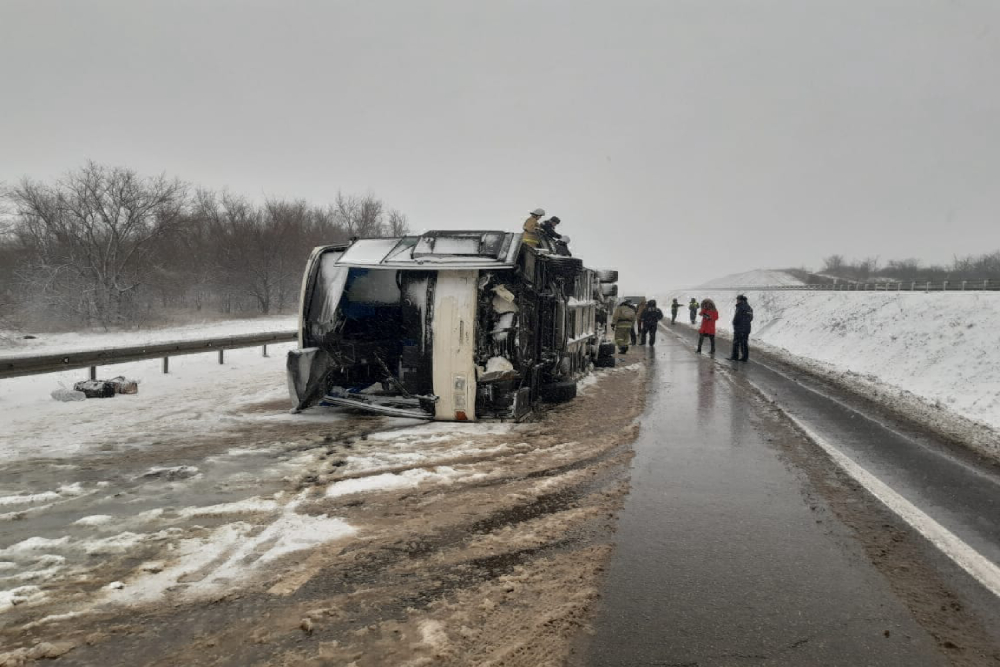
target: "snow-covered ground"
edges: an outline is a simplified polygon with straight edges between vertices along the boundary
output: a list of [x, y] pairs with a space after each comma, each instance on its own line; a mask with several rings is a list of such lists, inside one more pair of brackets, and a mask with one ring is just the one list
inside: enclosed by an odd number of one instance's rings
[[790, 274], [780, 270], [756, 270], [732, 274], [706, 282], [695, 289], [703, 290], [716, 288], [762, 286], [779, 286], [800, 285], [805, 283]]
[[[33, 619], [31, 609], [47, 610], [30, 627], [117, 608], [163, 600], [198, 600], [230, 591], [248, 581], [272, 575], [279, 563], [300, 554], [370, 536], [373, 529], [362, 521], [344, 518], [345, 510], [379, 494], [433, 488], [473, 487], [509, 476], [509, 468], [495, 464], [497, 460], [524, 461], [537, 447], [525, 443], [524, 425], [504, 423], [423, 423], [412, 420], [359, 416], [333, 409], [317, 408], [290, 415], [284, 372], [285, 351], [293, 344], [273, 345], [271, 357], [262, 357], [258, 348], [231, 351], [221, 367], [213, 354], [178, 357], [167, 376], [161, 373], [158, 359], [108, 367], [102, 375], [123, 374], [140, 380], [139, 393], [63, 404], [50, 398], [50, 390], [86, 375], [83, 370], [0, 380], [0, 564], [0, 631], [14, 612]], [[580, 400], [599, 389], [598, 381], [636, 374], [641, 369], [635, 365], [601, 372], [586, 381]], [[556, 463], [581, 448], [573, 438], [542, 448]], [[531, 482], [543, 494], [550, 477]]]
[[[295, 330], [298, 325], [298, 316], [276, 316], [195, 323], [182, 326], [150, 329], [104, 332], [45, 333], [0, 331], [0, 358], [16, 356], [29, 356], [138, 345], [266, 332], [274, 332]], [[31, 339], [24, 339], [25, 334], [35, 336]]]
[[143, 446], [146, 442], [185, 433], [189, 436], [219, 431], [232, 426], [241, 405], [252, 403], [282, 400], [289, 401], [284, 375], [285, 355], [294, 343], [268, 345], [268, 357], [263, 357], [261, 348], [246, 348], [227, 351], [224, 365], [219, 365], [215, 353], [188, 355], [171, 358], [169, 374], [163, 374], [159, 359], [99, 367], [98, 378], [108, 378], [123, 375], [139, 382], [138, 394], [65, 403], [53, 400], [51, 392], [62, 387], [71, 388], [74, 382], [88, 378], [86, 369], [5, 379], [0, 379], [0, 410], [4, 415], [0, 433], [0, 455], [5, 461], [38, 457], [56, 458], [84, 454], [103, 447]]
[[[241, 405], [287, 399], [284, 375], [285, 355], [294, 343], [269, 345], [266, 359], [259, 347], [226, 351], [224, 364], [220, 366], [214, 353], [171, 357], [169, 374], [163, 374], [159, 359], [98, 367], [98, 378], [109, 378], [121, 375], [139, 381], [139, 394], [67, 403], [52, 400], [51, 393], [88, 377], [85, 369], [0, 380], [0, 409], [5, 415], [0, 431], [0, 455], [6, 462], [22, 458], [74, 456], [104, 447], [134, 445], [171, 436], [178, 433], [204, 434], [230, 427]], [[14, 357], [235, 335], [258, 332], [294, 330], [297, 326], [297, 316], [220, 321], [167, 328], [132, 331], [40, 334], [34, 339], [18, 338], [0, 342], [0, 359]]]
[[[1000, 453], [996, 435], [1000, 428], [1000, 348], [997, 343], [1000, 329], [1000, 293], [975, 292], [911, 293], [776, 291], [746, 291], [755, 312], [750, 350], [757, 345], [861, 392], [875, 395], [929, 424], [996, 455]], [[719, 329], [724, 337], [730, 333], [736, 295], [731, 291], [702, 290], [668, 293], [662, 301], [713, 298], [720, 310]], [[762, 272], [756, 285], [771, 281], [771, 272]], [[688, 312], [684, 310], [678, 319], [685, 322]]]

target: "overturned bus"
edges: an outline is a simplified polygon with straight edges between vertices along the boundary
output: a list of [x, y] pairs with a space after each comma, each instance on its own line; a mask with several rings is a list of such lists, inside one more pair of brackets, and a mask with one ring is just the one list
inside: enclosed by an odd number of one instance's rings
[[311, 253], [304, 276], [300, 307], [299, 348], [290, 352], [287, 362], [289, 389], [296, 411], [316, 404], [344, 406], [395, 416], [462, 421], [489, 418], [522, 418], [538, 400], [563, 401], [576, 396], [576, 379], [594, 364], [613, 366], [614, 345], [604, 342], [607, 302], [618, 272], [587, 270], [579, 258], [558, 255], [522, 243], [521, 234], [498, 231], [432, 231], [422, 235], [390, 238], [358, 239], [349, 244], [318, 247]]

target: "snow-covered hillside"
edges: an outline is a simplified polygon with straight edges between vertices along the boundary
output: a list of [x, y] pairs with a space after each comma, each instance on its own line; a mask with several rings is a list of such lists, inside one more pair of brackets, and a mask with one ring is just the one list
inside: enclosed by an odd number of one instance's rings
[[738, 287], [800, 285], [805, 283], [787, 272], [778, 270], [756, 270], [732, 274], [706, 282], [695, 289], [703, 289]]
[[[928, 293], [817, 292], [803, 291], [746, 291], [755, 313], [750, 347], [760, 346], [864, 393], [873, 394], [935, 427], [1000, 455], [997, 434], [1000, 430], [1000, 349], [997, 345], [997, 332], [1000, 328], [1000, 293], [972, 292]], [[664, 303], [675, 297], [686, 303], [688, 298], [714, 298], [721, 312], [719, 323], [723, 335], [730, 333], [736, 295], [731, 291], [688, 290], [667, 294]]]

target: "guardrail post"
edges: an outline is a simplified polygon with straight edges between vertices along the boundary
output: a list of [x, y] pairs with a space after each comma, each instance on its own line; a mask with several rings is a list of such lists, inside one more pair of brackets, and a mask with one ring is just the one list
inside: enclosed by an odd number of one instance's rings
[[96, 366], [90, 366], [89, 369], [89, 379], [93, 381], [96, 380]]
[[169, 372], [169, 357], [164, 356], [162, 362], [162, 370], [163, 374], [168, 374]]
[[267, 348], [267, 344], [263, 344], [265, 345], [262, 345], [262, 356], [264, 357], [268, 357]]
[[218, 362], [220, 365], [224, 364], [224, 348], [220, 348], [218, 351]]

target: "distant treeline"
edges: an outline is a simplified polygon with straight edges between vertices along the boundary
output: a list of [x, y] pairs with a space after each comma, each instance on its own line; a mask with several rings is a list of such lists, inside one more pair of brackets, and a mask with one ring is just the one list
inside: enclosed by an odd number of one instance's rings
[[1000, 280], [1000, 251], [986, 254], [956, 258], [948, 265], [923, 265], [919, 259], [888, 260], [883, 266], [878, 257], [846, 260], [843, 255], [831, 255], [823, 259], [823, 266], [819, 273], [827, 277], [834, 277], [859, 282], [889, 281], [908, 282], [934, 282], [972, 280]]
[[333, 203], [319, 207], [300, 200], [270, 200], [258, 205], [238, 196], [210, 191], [164, 176], [142, 176], [130, 169], [90, 163], [49, 184], [26, 179], [0, 191], [0, 325], [39, 328], [123, 327], [183, 319], [192, 316], [269, 314], [295, 311], [304, 264], [314, 246], [348, 241], [351, 237], [395, 236], [408, 232], [407, 217], [400, 211], [388, 208], [375, 194], [347, 195], [338, 192]]

